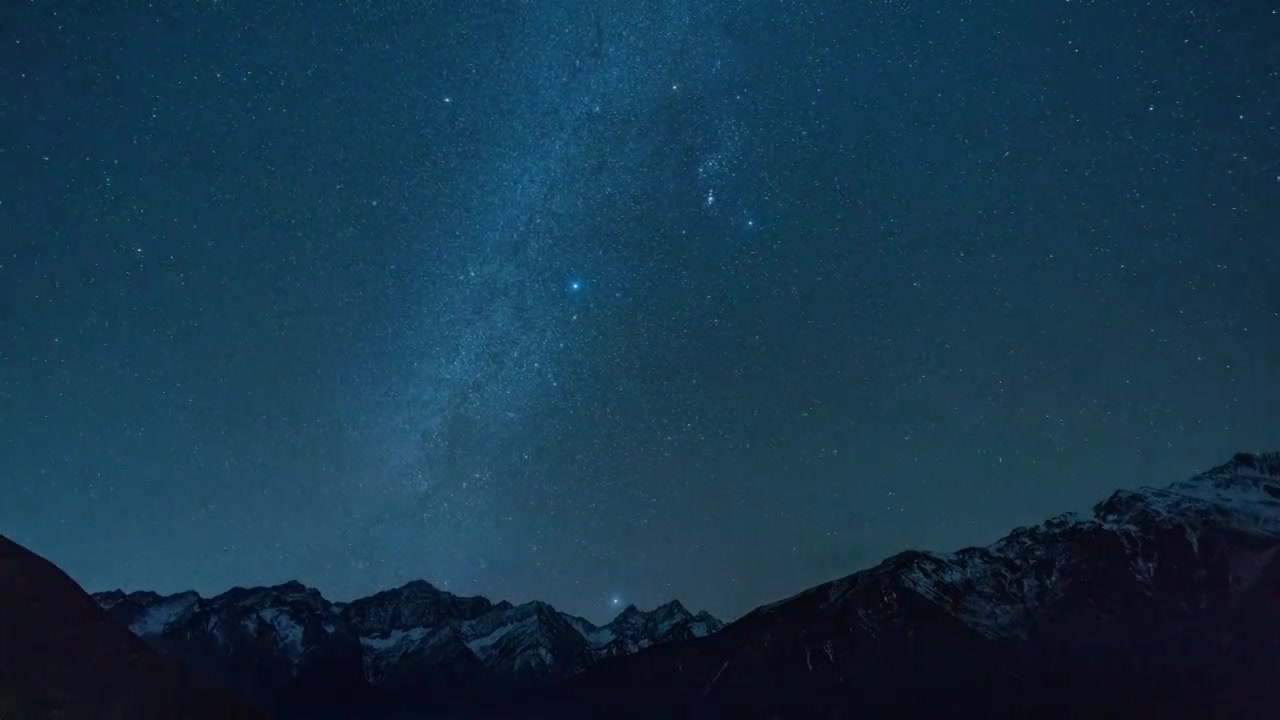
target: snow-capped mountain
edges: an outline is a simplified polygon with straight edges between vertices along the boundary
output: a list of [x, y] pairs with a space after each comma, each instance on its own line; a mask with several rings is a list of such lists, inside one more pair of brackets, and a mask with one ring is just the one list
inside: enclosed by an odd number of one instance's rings
[[597, 665], [577, 677], [573, 692], [559, 693], [536, 714], [525, 708], [508, 716], [566, 717], [945, 717], [960, 712], [982, 717], [1280, 717], [1280, 453], [1239, 455], [1223, 466], [1166, 487], [1117, 492], [1087, 514], [1067, 514], [1035, 527], [1019, 529], [990, 546], [949, 553], [905, 552], [865, 571], [830, 582], [752, 612], [710, 637], [662, 646]]
[[232, 689], [259, 706], [274, 709], [297, 705], [326, 707], [368, 697], [369, 686], [364, 677], [360, 638], [317, 590], [292, 582], [269, 588], [235, 588], [211, 600], [190, 591], [166, 597], [149, 592], [95, 594], [95, 600], [113, 616], [127, 624], [130, 630], [160, 651], [183, 660], [213, 682]]
[[95, 595], [100, 605], [159, 650], [181, 658], [212, 678], [263, 706], [287, 715], [374, 703], [419, 706], [463, 702], [485, 694], [531, 688], [566, 679], [604, 658], [631, 653], [654, 645], [707, 635], [721, 628], [721, 623], [705, 612], [694, 615], [676, 601], [647, 613], [630, 606], [608, 625], [598, 626], [537, 601], [518, 605], [450, 594], [420, 580], [348, 603], [329, 603], [318, 591], [295, 582], [272, 587], [236, 588], [210, 599], [188, 592], [164, 597], [150, 592], [108, 592]]
[[709, 635], [721, 629], [723, 624], [704, 610], [695, 615], [691, 613], [677, 600], [673, 600], [648, 613], [640, 611], [633, 605], [628, 605], [609, 625], [597, 626], [582, 618], [574, 616], [565, 616], [575, 629], [588, 640], [590, 655], [595, 659], [632, 654], [650, 646]]

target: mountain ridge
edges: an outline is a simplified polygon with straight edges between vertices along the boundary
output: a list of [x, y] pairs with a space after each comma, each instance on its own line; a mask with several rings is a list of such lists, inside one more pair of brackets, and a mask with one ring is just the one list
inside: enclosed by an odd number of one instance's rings
[[723, 625], [705, 611], [695, 615], [673, 600], [647, 613], [630, 606], [602, 626], [535, 600], [520, 604], [452, 594], [425, 581], [417, 580], [347, 602], [330, 602], [317, 590], [295, 580], [271, 586], [237, 587], [207, 598], [191, 590], [166, 596], [148, 591], [106, 591], [93, 595], [100, 606], [157, 649], [180, 658], [260, 706], [285, 715], [329, 712], [355, 705], [457, 706], [498, 690], [513, 692], [567, 679], [591, 664], [655, 645], [713, 633]]
[[992, 544], [945, 553], [906, 551], [864, 570], [813, 587], [750, 612], [710, 637], [653, 648], [589, 668], [566, 685], [540, 697], [544, 717], [652, 717], [678, 711], [685, 718], [717, 717], [729, 707], [739, 717], [934, 717], [957, 706], [996, 716], [1068, 717], [1151, 713], [1155, 707], [1170, 717], [1220, 717], [1280, 711], [1280, 665], [1270, 664], [1280, 649], [1280, 453], [1240, 453], [1224, 464], [1169, 485], [1116, 491], [1087, 513], [1066, 513], [1031, 527], [1017, 528]]

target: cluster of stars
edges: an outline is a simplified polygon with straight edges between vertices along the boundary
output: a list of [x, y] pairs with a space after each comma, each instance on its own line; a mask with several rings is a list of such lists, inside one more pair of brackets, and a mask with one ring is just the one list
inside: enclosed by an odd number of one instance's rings
[[1275, 443], [1280, 323], [1275, 74], [1259, 49], [1280, 32], [1270, 11], [1162, 13], [1121, 3], [1021, 3], [995, 9], [891, 3], [562, 2], [511, 4], [508, 15], [449, 3], [384, 9], [338, 3], [306, 11], [274, 2], [155, 18], [125, 7], [117, 22], [132, 29], [130, 73], [119, 75], [118, 47], [92, 22], [23, 3], [12, 25], [15, 71], [0, 76], [0, 91], [24, 112], [0, 116], [0, 229], [13, 241], [0, 254], [0, 478], [0, 526], [59, 561], [87, 586], [207, 591], [296, 577], [341, 598], [420, 578], [500, 599], [544, 599], [569, 612], [604, 614], [673, 597], [728, 617], [910, 546], [947, 550], [1097, 499], [1125, 482], [1163, 482], [1242, 450]]

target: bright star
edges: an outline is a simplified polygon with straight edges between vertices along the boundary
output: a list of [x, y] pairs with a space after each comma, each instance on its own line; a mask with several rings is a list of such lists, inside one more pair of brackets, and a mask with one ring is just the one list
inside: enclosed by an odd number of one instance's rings
[[569, 283], [569, 289], [574, 292], [579, 291], [582, 287], [582, 282], [578, 280], [574, 280]]

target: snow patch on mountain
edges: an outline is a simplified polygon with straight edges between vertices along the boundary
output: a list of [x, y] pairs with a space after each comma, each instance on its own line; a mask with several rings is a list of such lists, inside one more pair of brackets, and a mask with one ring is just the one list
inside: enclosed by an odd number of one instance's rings
[[427, 629], [419, 627], [405, 630], [394, 630], [382, 637], [361, 637], [360, 642], [365, 647], [379, 652], [397, 648], [402, 652], [407, 648], [420, 642], [428, 633]]
[[304, 634], [302, 626], [292, 618], [286, 610], [278, 608], [268, 608], [257, 613], [258, 617], [270, 626], [274, 634], [278, 647], [286, 651], [291, 659], [297, 660], [301, 657], [303, 648], [302, 642]]
[[597, 626], [584, 618], [567, 614], [561, 614], [564, 618], [586, 641], [590, 647], [595, 648], [603, 647], [614, 639], [615, 634], [611, 626]]
[[[490, 654], [492, 647], [510, 633], [514, 631], [532, 632], [536, 623], [535, 618], [527, 618], [523, 620], [500, 627], [486, 634], [471, 639], [466, 642], [466, 646], [479, 657], [483, 659]], [[468, 633], [464, 629], [464, 636]]]
[[129, 625], [130, 629], [134, 634], [142, 637], [160, 635], [171, 625], [182, 618], [198, 604], [200, 599], [195, 593], [184, 593], [161, 599], [155, 603], [143, 608], [138, 617]]

